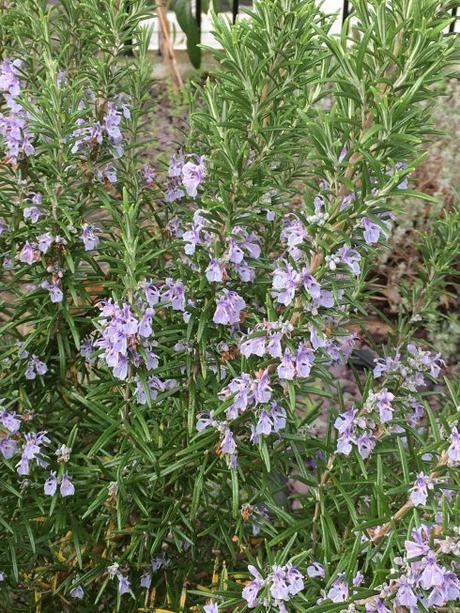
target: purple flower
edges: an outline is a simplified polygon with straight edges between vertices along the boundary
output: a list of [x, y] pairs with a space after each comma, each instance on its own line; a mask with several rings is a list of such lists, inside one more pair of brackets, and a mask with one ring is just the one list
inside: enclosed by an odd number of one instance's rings
[[13, 259], [10, 255], [6, 255], [3, 260], [2, 265], [4, 270], [10, 270], [14, 268], [14, 264]]
[[171, 303], [173, 310], [180, 311], [185, 311], [185, 289], [183, 283], [180, 281], [176, 281], [168, 277], [165, 282], [162, 295], [162, 301]]
[[148, 589], [150, 589], [151, 585], [152, 577], [152, 573], [148, 570], [146, 570], [141, 577], [140, 583], [140, 587]]
[[419, 581], [423, 589], [427, 590], [433, 587], [439, 587], [443, 585], [444, 581], [445, 569], [438, 564], [435, 554], [430, 550], [423, 562], [426, 566], [421, 574]]
[[272, 357], [277, 358], [281, 358], [283, 354], [281, 342], [282, 337], [282, 333], [273, 333], [267, 340], [266, 350]]
[[401, 606], [407, 607], [410, 609], [417, 606], [418, 599], [417, 598], [408, 579], [404, 576], [401, 576], [399, 583], [399, 587], [396, 596], [396, 605]]
[[349, 595], [349, 588], [348, 584], [345, 580], [343, 574], [339, 574], [334, 582], [332, 586], [327, 593], [327, 598], [335, 603], [343, 602], [347, 600]]
[[184, 157], [182, 151], [179, 150], [177, 153], [172, 156], [170, 162], [168, 172], [168, 176], [172, 178], [179, 177], [181, 176], [184, 163]]
[[430, 550], [428, 543], [430, 532], [429, 528], [423, 525], [419, 528], [412, 529], [412, 535], [413, 541], [406, 540], [404, 544], [406, 551], [406, 555], [407, 559], [411, 559], [417, 557], [425, 556]]
[[226, 411], [227, 419], [235, 419], [238, 415], [240, 411], [244, 411], [254, 400], [253, 388], [254, 386], [251, 378], [247, 373], [242, 373], [241, 376], [234, 378], [219, 394], [219, 398], [224, 400], [234, 395], [233, 401]]
[[286, 581], [286, 573], [284, 569], [277, 565], [272, 566], [272, 572], [269, 578], [271, 581], [270, 589], [270, 593], [273, 598], [277, 600], [285, 601], [289, 600], [289, 589], [288, 585]]
[[36, 192], [32, 192], [32, 196], [31, 201], [33, 205], [38, 206], [42, 204], [42, 196], [41, 194]]
[[455, 425], [451, 427], [450, 444], [447, 450], [448, 461], [449, 465], [456, 465], [460, 463], [460, 433]]
[[416, 427], [424, 416], [425, 412], [424, 406], [418, 401], [414, 398], [409, 398], [408, 400], [409, 404], [413, 410], [412, 414], [408, 416], [408, 422], [412, 427]]
[[331, 308], [333, 307], [335, 302], [333, 292], [326, 290], [322, 290], [318, 299], [314, 299], [314, 306], [318, 307]]
[[230, 290], [224, 289], [222, 294], [218, 300], [213, 318], [214, 323], [223, 325], [236, 324], [240, 322], [240, 313], [246, 306], [245, 301], [235, 292]]
[[319, 563], [314, 561], [311, 565], [307, 567], [307, 574], [310, 578], [319, 577], [324, 578], [325, 576], [325, 571], [323, 566]]
[[197, 195], [197, 189], [206, 175], [206, 169], [204, 163], [204, 159], [202, 156], [198, 158], [198, 165], [190, 161], [184, 164], [182, 168], [182, 182], [188, 195], [194, 199]]
[[165, 196], [165, 201], [168, 202], [173, 202], [181, 198], [185, 195], [185, 192], [176, 184], [178, 183], [170, 182], [166, 191]]
[[[403, 180], [398, 186], [398, 189], [407, 189], [409, 183], [408, 176], [406, 176]], [[395, 165], [395, 169], [398, 170], [404, 170], [407, 168], [407, 164], [403, 162], [397, 162]]]
[[371, 221], [369, 218], [365, 217], [362, 221], [362, 225], [364, 229], [363, 235], [365, 242], [369, 245], [373, 244], [378, 242], [382, 229], [379, 225]]
[[34, 206], [32, 207], [26, 207], [23, 212], [23, 216], [25, 220], [29, 220], [33, 223], [36, 223], [39, 219], [42, 214], [42, 212], [40, 208]]
[[74, 587], [70, 590], [69, 594], [72, 598], [79, 599], [83, 599], [84, 597], [84, 592], [83, 588], [79, 585]]
[[96, 233], [100, 230], [97, 227], [87, 223], [82, 223], [82, 233], [80, 237], [84, 244], [85, 251], [90, 251], [96, 249], [100, 242], [99, 238]]
[[60, 492], [62, 497], [72, 496], [75, 492], [75, 488], [68, 473], [67, 472], [63, 475], [60, 487]]
[[267, 412], [264, 409], [260, 414], [255, 430], [255, 435], [269, 435], [272, 430], [273, 424], [272, 420]]
[[411, 490], [410, 499], [414, 505], [414, 506], [425, 505], [428, 497], [428, 489], [433, 489], [433, 485], [430, 478], [426, 476], [422, 471], [417, 476], [417, 478]]
[[347, 432], [340, 435], [337, 440], [337, 446], [336, 450], [337, 452], [348, 456], [352, 450], [352, 443], [354, 439], [349, 432]]
[[272, 389], [270, 386], [270, 381], [269, 377], [268, 368], [258, 372], [255, 379], [254, 384], [254, 398], [256, 403], [267, 403], [271, 400]]
[[294, 380], [296, 373], [295, 364], [290, 352], [289, 349], [286, 348], [284, 352], [283, 358], [281, 362], [277, 368], [277, 373], [280, 379], [289, 380]]
[[39, 359], [36, 355], [32, 355], [32, 358], [29, 360], [25, 374], [26, 379], [31, 380], [35, 379], [37, 375], [44, 375], [48, 370], [47, 365]]
[[322, 334], [314, 327], [310, 325], [309, 327], [310, 331], [310, 342], [314, 350], [316, 350], [320, 348], [325, 346], [326, 340]]
[[45, 431], [36, 433], [34, 432], [25, 435], [25, 443], [23, 447], [20, 460], [16, 466], [18, 474], [23, 475], [28, 475], [30, 471], [30, 462], [34, 461], [41, 466], [46, 466], [47, 464], [44, 460], [41, 451], [41, 446], [50, 442], [46, 435], [47, 433]]
[[22, 60], [18, 59], [9, 59], [9, 58], [2, 61], [0, 65], [0, 90], [9, 94], [15, 97], [19, 95], [21, 88], [18, 68], [20, 68], [22, 64]]
[[337, 429], [340, 434], [342, 434], [352, 428], [355, 422], [355, 418], [357, 417], [357, 410], [352, 407], [337, 417], [334, 423], [334, 427]]
[[223, 279], [224, 267], [218, 259], [212, 258], [209, 263], [206, 269], [206, 277], [209, 282], [222, 282]]
[[55, 471], [51, 471], [49, 476], [44, 485], [44, 494], [48, 496], [53, 496], [55, 493], [57, 489], [57, 480], [56, 473]]
[[342, 148], [338, 157], [338, 162], [341, 163], [343, 162], [346, 157], [348, 153], [348, 147], [346, 143]]
[[247, 283], [253, 281], [255, 278], [255, 269], [249, 266], [244, 262], [243, 263], [234, 265], [234, 269], [237, 274], [242, 282]]
[[294, 595], [300, 592], [304, 589], [304, 582], [303, 577], [299, 570], [293, 566], [289, 561], [286, 566], [286, 578], [287, 576], [289, 594]]
[[5, 459], [8, 460], [13, 457], [17, 450], [17, 444], [15, 440], [7, 437], [2, 437], [0, 440], [0, 451]]
[[120, 128], [121, 118], [121, 114], [114, 103], [108, 103], [108, 111], [103, 120], [103, 129], [107, 135], [110, 143], [111, 143], [115, 150], [117, 157], [121, 157], [123, 153], [122, 139], [122, 134]]
[[218, 606], [215, 602], [211, 601], [208, 604], [203, 607], [205, 613], [218, 613]]
[[261, 590], [265, 583], [263, 577], [255, 567], [249, 564], [248, 570], [255, 579], [246, 585], [242, 592], [242, 596], [247, 602], [249, 608], [253, 608], [257, 607], [259, 603], [258, 598], [258, 594], [260, 590]]
[[[238, 237], [240, 246], [246, 253], [250, 258], [255, 259], [259, 259], [261, 252], [260, 241], [258, 236], [253, 232], [248, 233], [246, 229], [240, 226], [235, 226], [232, 232], [233, 235]], [[234, 262], [237, 264], [242, 262]]]
[[289, 253], [294, 260], [298, 260], [302, 255], [302, 251], [298, 249], [298, 245], [302, 244], [309, 235], [300, 219], [296, 219], [286, 222], [280, 236], [281, 241], [287, 242]]
[[19, 254], [19, 260], [24, 263], [31, 265], [32, 264], [40, 259], [40, 255], [36, 244], [30, 244], [27, 240]]
[[117, 574], [118, 582], [118, 591], [120, 595], [127, 594], [130, 590], [130, 583], [129, 578], [125, 576], [120, 572]]
[[244, 341], [240, 344], [240, 350], [241, 354], [247, 358], [252, 355], [256, 355], [260, 357], [264, 356], [266, 351], [266, 338], [263, 336], [257, 336], [248, 339]]
[[356, 198], [356, 194], [354, 193], [349, 193], [343, 197], [340, 207], [340, 211], [342, 211], [349, 207]]
[[142, 176], [144, 179], [147, 185], [150, 185], [155, 181], [156, 175], [154, 170], [150, 164], [147, 163], [143, 165], [142, 170]]
[[223, 454], [231, 455], [235, 454], [237, 448], [236, 444], [234, 440], [233, 434], [228, 427], [224, 430], [224, 434], [220, 442], [220, 449]]
[[38, 236], [38, 249], [39, 249], [41, 253], [46, 253], [55, 239], [51, 234], [52, 233], [47, 232]]
[[376, 360], [376, 366], [374, 367], [373, 374], [374, 378], [379, 378], [384, 374], [393, 372], [398, 370], [401, 362], [399, 352], [397, 352], [394, 358], [389, 357], [383, 358]]
[[160, 300], [160, 292], [157, 286], [151, 281], [144, 281], [139, 283], [139, 288], [143, 291], [145, 299], [150, 307], [155, 306]]
[[357, 438], [357, 444], [359, 453], [363, 459], [367, 459], [371, 454], [374, 448], [376, 443], [375, 438], [371, 434], [367, 432]]
[[143, 337], [147, 338], [151, 336], [153, 332], [152, 325], [152, 319], [155, 313], [153, 309], [149, 307], [145, 311], [143, 316], [139, 323], [138, 328], [138, 334]]
[[42, 288], [48, 290], [50, 299], [52, 303], [59, 303], [63, 301], [64, 296], [60, 286], [59, 282], [55, 282], [51, 283], [48, 281], [44, 281], [41, 285]]
[[288, 306], [294, 298], [296, 290], [300, 281], [300, 274], [294, 270], [289, 263], [284, 263], [284, 268], [279, 268], [274, 271], [272, 285], [273, 290], [273, 295], [279, 303]]
[[392, 420], [393, 416], [393, 408], [390, 403], [394, 400], [394, 395], [385, 388], [377, 394], [377, 406], [379, 411], [380, 421], [383, 423], [385, 423]]
[[344, 245], [338, 250], [336, 255], [340, 258], [340, 261], [348, 266], [353, 274], [353, 275], [358, 276], [360, 273], [360, 263], [361, 257], [357, 250], [351, 248], [347, 245]]
[[228, 257], [229, 261], [235, 264], [242, 264], [244, 257], [244, 253], [238, 244], [235, 239], [229, 239], [228, 244], [229, 242], [229, 246]]
[[365, 613], [391, 613], [390, 609], [386, 607], [384, 601], [379, 598], [375, 598], [377, 599], [373, 599], [368, 603], [366, 604], [365, 609]]
[[101, 182], [104, 183], [105, 180], [114, 185], [117, 181], [117, 176], [115, 168], [112, 165], [108, 164], [102, 169], [96, 169], [95, 174], [96, 179]]
[[21, 422], [21, 418], [15, 413], [11, 413], [5, 410], [2, 410], [0, 406], [0, 423], [10, 432], [14, 434], [20, 429]]
[[362, 584], [364, 580], [364, 576], [359, 570], [352, 581], [352, 585], [355, 587], [360, 587]]
[[309, 270], [306, 266], [302, 271], [301, 276], [303, 285], [305, 289], [311, 296], [315, 300], [320, 300], [321, 296], [321, 286], [317, 280], [311, 275]]
[[315, 359], [315, 355], [313, 350], [309, 348], [304, 344], [301, 344], [298, 349], [296, 359], [296, 369], [298, 377], [307, 377], [310, 375], [311, 369]]
[[274, 402], [271, 404], [270, 416], [273, 423], [273, 431], [276, 433], [285, 428], [286, 424], [286, 412], [283, 407]]

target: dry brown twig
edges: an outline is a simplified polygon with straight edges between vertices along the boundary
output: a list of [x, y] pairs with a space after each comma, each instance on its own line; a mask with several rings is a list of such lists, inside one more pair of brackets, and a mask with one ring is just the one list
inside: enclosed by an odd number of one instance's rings
[[170, 26], [164, 1], [160, 0], [157, 5], [157, 12], [160, 28], [160, 50], [165, 62], [166, 66], [172, 77], [173, 88], [177, 91], [179, 91], [183, 85], [183, 81], [178, 69], [175, 55], [170, 36]]

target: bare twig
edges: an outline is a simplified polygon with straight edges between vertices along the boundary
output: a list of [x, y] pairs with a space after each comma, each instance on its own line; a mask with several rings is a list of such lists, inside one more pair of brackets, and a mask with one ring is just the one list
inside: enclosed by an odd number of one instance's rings
[[157, 12], [160, 28], [160, 50], [168, 70], [172, 77], [173, 86], [176, 91], [180, 90], [183, 84], [182, 78], [178, 70], [175, 55], [170, 37], [170, 26], [164, 1], [160, 0], [157, 5]]

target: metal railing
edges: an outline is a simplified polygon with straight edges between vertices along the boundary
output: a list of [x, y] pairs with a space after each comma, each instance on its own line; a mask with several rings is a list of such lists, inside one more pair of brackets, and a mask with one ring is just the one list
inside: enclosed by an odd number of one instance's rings
[[[342, 24], [351, 13], [349, 0], [342, 0]], [[201, 19], [202, 5], [201, 0], [195, 0], [196, 4], [196, 20], [198, 28], [201, 29]], [[233, 0], [232, 5], [232, 17], [234, 23], [239, 13], [240, 7], [240, 0]], [[452, 17], [454, 17], [454, 22], [453, 20], [449, 27], [449, 32], [452, 33], [455, 31], [455, 27], [457, 18], [457, 8], [452, 8]]]

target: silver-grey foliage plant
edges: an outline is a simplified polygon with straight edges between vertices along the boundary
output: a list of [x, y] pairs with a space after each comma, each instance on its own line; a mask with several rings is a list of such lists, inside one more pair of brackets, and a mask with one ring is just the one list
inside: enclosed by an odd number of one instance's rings
[[[263, 0], [233, 27], [219, 17], [213, 24], [222, 49], [213, 52], [219, 67], [193, 92], [189, 135], [167, 160], [152, 156], [151, 122], [156, 122], [147, 34], [140, 24], [152, 10], [140, 0], [21, 0], [1, 9], [0, 144], [0, 281], [0, 459], [0, 598], [2, 611], [140, 611], [423, 611], [456, 609], [460, 597], [458, 503], [460, 451], [458, 383], [444, 378], [444, 358], [426, 342], [426, 325], [450, 282], [458, 253], [459, 212], [454, 208], [420, 241], [421, 277], [405, 287], [405, 307], [388, 326], [388, 338], [364, 341], [367, 317], [375, 311], [371, 297], [372, 267], [409, 198], [430, 198], [411, 189], [411, 175], [423, 157], [421, 147], [431, 134], [430, 115], [456, 57], [454, 37], [446, 35], [455, 3], [442, 0], [354, 0], [351, 18], [339, 37], [330, 34], [331, 21], [312, 0]], [[350, 374], [346, 390], [338, 372]]]

